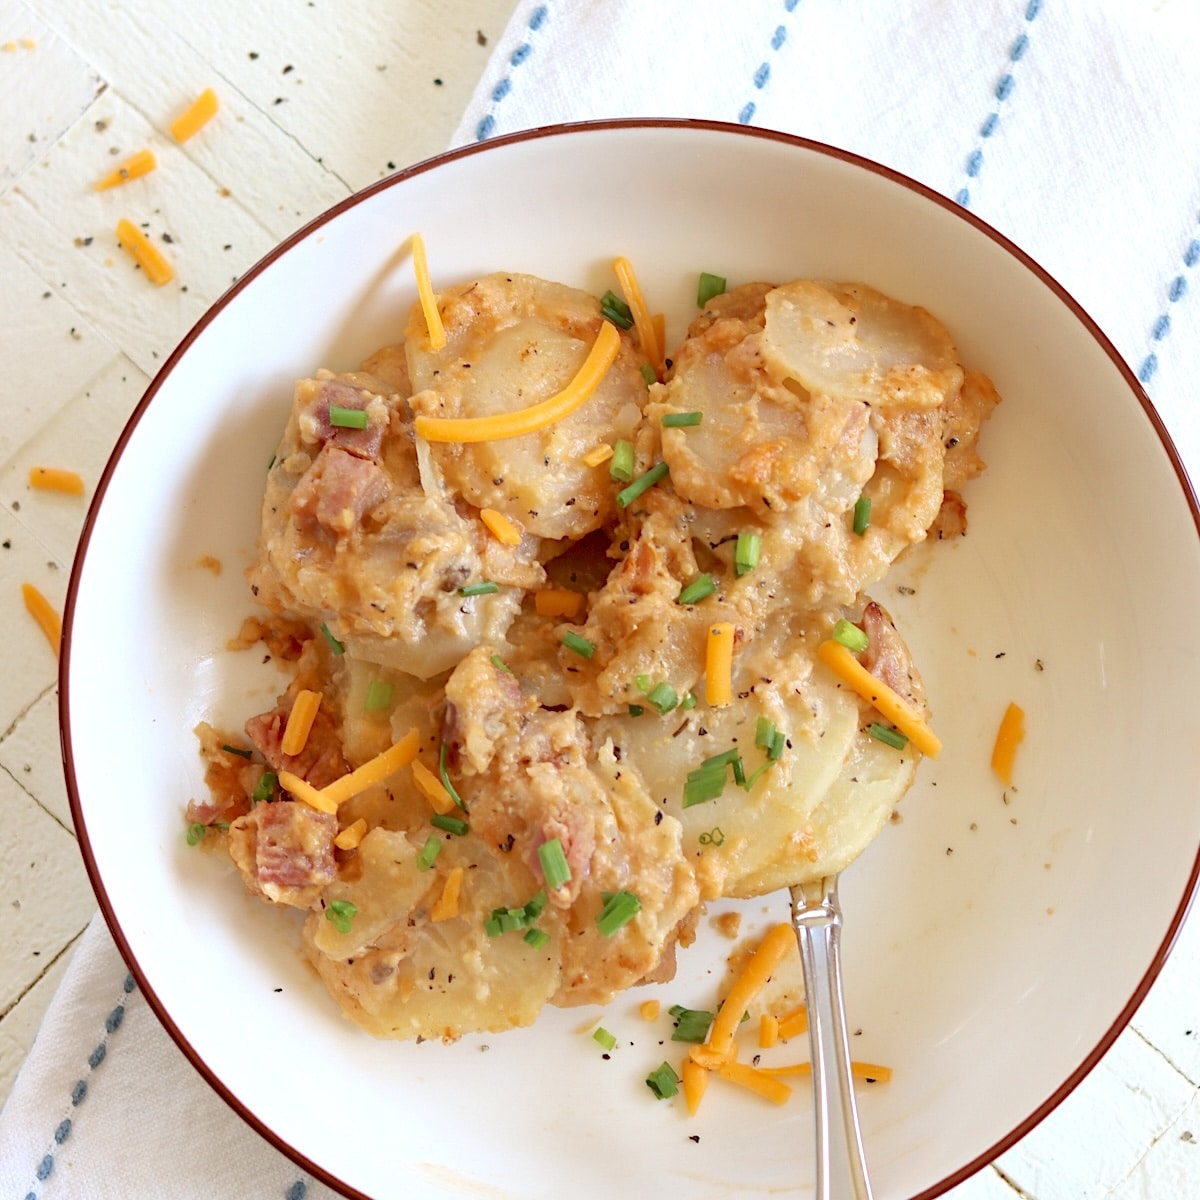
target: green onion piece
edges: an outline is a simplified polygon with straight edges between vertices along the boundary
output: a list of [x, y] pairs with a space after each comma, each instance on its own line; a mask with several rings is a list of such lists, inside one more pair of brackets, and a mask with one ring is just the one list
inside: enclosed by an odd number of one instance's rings
[[692, 772], [685, 782], [681, 807], [687, 808], [719, 797], [724, 790], [727, 780], [724, 765]]
[[523, 940], [528, 944], [535, 949], [540, 949], [548, 943], [550, 939], [550, 934], [546, 931], [534, 928], [529, 928], [524, 934]]
[[769, 759], [763, 763], [750, 775], [745, 780], [741, 785], [748, 793], [760, 777], [773, 765], [773, 761]]
[[188, 825], [186, 836], [188, 846], [195, 846], [205, 839], [207, 830], [205, 825], [197, 822]]
[[737, 537], [734, 560], [735, 574], [739, 577], [757, 567], [759, 563], [761, 548], [761, 538], [759, 534], [751, 532], [740, 532]]
[[571, 650], [585, 658], [590, 659], [594, 654], [596, 647], [593, 642], [571, 631], [566, 631], [562, 636], [562, 644]]
[[462, 799], [450, 780], [447, 765], [448, 745], [442, 742], [439, 753], [439, 772], [440, 780], [457, 807], [466, 812], [466, 806]]
[[697, 703], [697, 699], [694, 693], [689, 691], [680, 702], [680, 707], [682, 711], [688, 711], [695, 707]]
[[504, 931], [501, 921], [497, 914], [493, 913], [488, 916], [484, 921], [485, 934], [489, 937], [499, 937]]
[[617, 1038], [610, 1032], [601, 1026], [596, 1028], [592, 1035], [593, 1040], [603, 1047], [604, 1051], [612, 1051], [616, 1044]]
[[669, 1010], [671, 1016], [675, 1018], [675, 1027], [670, 1040], [701, 1045], [706, 1039], [714, 1017], [713, 1011], [695, 1010], [676, 1005]]
[[493, 594], [499, 591], [499, 585], [493, 582], [487, 581], [465, 586], [458, 589], [458, 595], [465, 597], [469, 597], [482, 595]]
[[457, 836], [465, 836], [469, 830], [469, 826], [466, 821], [448, 814], [434, 813], [430, 818], [431, 825]]
[[786, 736], [782, 730], [776, 730], [772, 738], [771, 743], [767, 751], [769, 761], [778, 761], [781, 757], [786, 746]]
[[653, 385], [658, 381], [654, 367], [648, 363], [643, 363], [641, 367], [641, 374], [648, 387]]
[[540, 890], [524, 905], [522, 911], [527, 922], [531, 924], [538, 919], [544, 910], [548, 901], [548, 897], [544, 888]]
[[609, 470], [610, 479], [614, 482], [629, 483], [633, 478], [636, 462], [634, 448], [628, 440], [619, 439], [615, 442]]
[[689, 777], [711, 768], [722, 767], [733, 764], [740, 760], [740, 751], [736, 746], [725, 751], [707, 758], [702, 761], [700, 768], [690, 773]]
[[634, 677], [635, 686], [644, 694], [649, 691], [652, 685], [651, 677], [647, 674], [639, 674]]
[[860, 536], [865, 533], [870, 524], [871, 498], [865, 495], [860, 495], [855, 504], [853, 512], [853, 532]]
[[682, 588], [677, 598], [677, 603], [684, 605], [692, 605], [713, 594], [716, 590], [716, 585], [710, 572], [704, 572]]
[[739, 756], [732, 761], [731, 765], [735, 784], [741, 786], [745, 786], [746, 778], [744, 764]]
[[331, 426], [356, 429], [365, 429], [368, 423], [368, 416], [365, 410], [349, 408], [331, 404], [329, 410], [329, 421]]
[[835, 624], [831, 636], [833, 640], [841, 644], [854, 653], [861, 653], [869, 647], [869, 639], [867, 634], [856, 625], [844, 618], [840, 618]]
[[659, 682], [647, 695], [647, 701], [657, 710], [660, 715], [665, 715], [678, 706], [678, 697], [675, 689], [665, 682]]
[[339, 933], [345, 934], [350, 932], [352, 919], [358, 913], [358, 907], [350, 901], [335, 900], [330, 902], [325, 911], [326, 918], [334, 924]]
[[270, 771], [264, 771], [261, 776], [251, 795], [252, 803], [257, 804], [269, 800], [274, 793], [277, 783], [277, 777], [275, 773]]
[[869, 727], [868, 732], [875, 739], [896, 749], [902, 749], [907, 745], [908, 737], [896, 729], [873, 722]]
[[678, 1094], [680, 1078], [670, 1064], [664, 1061], [661, 1065], [649, 1074], [645, 1081], [658, 1100], [667, 1099]]
[[622, 329], [629, 329], [633, 324], [633, 318], [631, 310], [627, 304], [609, 289], [601, 298], [600, 303], [602, 316]]
[[617, 503], [621, 508], [625, 508], [644, 493], [668, 475], [670, 466], [665, 462], [660, 462], [645, 472], [616, 495]]
[[227, 744], [222, 744], [221, 750], [248, 759], [252, 758], [252, 751], [248, 749], [240, 748]]
[[231, 823], [227, 821], [215, 821], [211, 823], [210, 829], [211, 828], [224, 832], [228, 832]]
[[769, 748], [776, 732], [774, 722], [764, 716], [758, 716], [756, 724], [755, 746], [764, 750]]
[[343, 655], [345, 650], [344, 644], [335, 637], [326, 623], [322, 623], [320, 629], [335, 656], [339, 656]]
[[513, 674], [512, 670], [503, 660], [499, 655], [495, 653], [491, 655], [491, 661], [494, 666], [510, 674]]
[[636, 895], [626, 889], [605, 895], [603, 906], [597, 918], [597, 928], [603, 936], [610, 937], [631, 920], [641, 909], [640, 901]]
[[489, 932], [489, 936], [496, 936], [503, 933], [516, 931], [525, 928], [529, 922], [525, 922], [523, 908], [507, 908], [501, 907], [493, 910], [485, 922], [485, 929], [495, 929], [494, 933]]
[[427, 871], [433, 866], [442, 848], [442, 839], [435, 835], [430, 835], [424, 844], [417, 858], [417, 866], [419, 871]]
[[645, 712], [643, 705], [630, 704], [628, 707], [628, 712], [630, 716], [635, 717], [641, 716]]
[[393, 695], [393, 684], [383, 680], [372, 680], [368, 686], [364, 706], [365, 711], [380, 711], [389, 709], [392, 703]]
[[538, 847], [538, 855], [547, 887], [551, 890], [556, 890], [570, 881], [572, 874], [560, 841], [557, 837], [547, 840]]
[[697, 308], [703, 308], [712, 298], [725, 292], [727, 285], [725, 277], [702, 271], [699, 275], [697, 293]]
[[703, 415], [702, 411], [687, 411], [689, 412], [665, 414], [661, 420], [661, 428], [675, 428], [699, 426], [702, 422]]

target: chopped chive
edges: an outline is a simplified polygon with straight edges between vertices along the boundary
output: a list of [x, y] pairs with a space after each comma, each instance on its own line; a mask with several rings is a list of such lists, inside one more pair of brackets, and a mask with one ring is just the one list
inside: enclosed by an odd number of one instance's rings
[[320, 626], [320, 630], [327, 641], [334, 655], [339, 656], [343, 655], [345, 650], [344, 644], [336, 638], [329, 628], [327, 624], [323, 622]]
[[527, 923], [532, 924], [543, 912], [548, 902], [548, 897], [545, 889], [541, 889], [523, 906], [522, 911]]
[[226, 821], [213, 821], [210, 827], [223, 832], [227, 832], [230, 827], [230, 822]]
[[622, 329], [629, 329], [633, 324], [633, 318], [631, 310], [627, 304], [609, 289], [601, 298], [600, 303], [602, 316]]
[[735, 784], [740, 786], [744, 786], [746, 781], [745, 768], [742, 760], [739, 756], [732, 761], [731, 766]]
[[206, 826], [201, 823], [197, 822], [189, 825], [186, 834], [186, 841], [189, 846], [194, 846], [203, 841], [207, 831]]
[[631, 920], [641, 909], [640, 901], [636, 895], [626, 890], [620, 890], [606, 896], [601, 910], [597, 918], [597, 928], [603, 936], [610, 937]]
[[592, 1035], [593, 1040], [603, 1047], [604, 1051], [612, 1051], [616, 1045], [617, 1038], [602, 1026], [595, 1029]]
[[[732, 764], [740, 760], [740, 750], [736, 747], [731, 747], [730, 749], [704, 759], [697, 771], [703, 771], [711, 768], [722, 767]], [[695, 771], [689, 774], [699, 773]]]
[[683, 1006], [676, 1005], [669, 1010], [671, 1016], [675, 1018], [675, 1027], [670, 1040], [701, 1045], [707, 1037], [709, 1028], [714, 1020], [714, 1012], [690, 1009]]
[[706, 272], [701, 272], [698, 279], [697, 296], [697, 307], [702, 308], [714, 297], [725, 292], [727, 286], [725, 277]]
[[458, 589], [458, 595], [465, 597], [469, 597], [482, 595], [493, 594], [499, 591], [499, 585], [493, 582], [487, 581], [465, 586]]
[[536, 950], [545, 946], [550, 941], [550, 934], [546, 931], [534, 928], [528, 928], [524, 934], [523, 940]]
[[439, 772], [440, 780], [457, 807], [466, 812], [466, 805], [450, 780], [447, 765], [448, 743], [442, 742], [439, 753]]
[[442, 848], [442, 839], [435, 835], [430, 835], [424, 844], [417, 858], [417, 867], [419, 871], [427, 871], [433, 866]]
[[869, 727], [868, 732], [875, 739], [896, 749], [903, 749], [909, 740], [907, 736], [896, 729], [873, 722]]
[[692, 773], [685, 782], [682, 803], [682, 807], [686, 808], [718, 798], [724, 790], [727, 780], [725, 768], [721, 766]]
[[658, 1099], [668, 1099], [678, 1094], [679, 1088], [679, 1077], [670, 1064], [664, 1061], [661, 1065], [650, 1073], [644, 1081]]
[[844, 618], [839, 618], [834, 627], [831, 636], [834, 641], [839, 643], [854, 653], [861, 653], [869, 647], [869, 639], [867, 634], [856, 625]]
[[331, 404], [329, 410], [329, 421], [331, 426], [356, 429], [365, 429], [368, 423], [368, 416], [365, 410], [349, 408]]
[[761, 538], [759, 534], [751, 532], [740, 532], [737, 537], [734, 560], [735, 574], [739, 577], [757, 567], [759, 563], [761, 548]]
[[660, 682], [648, 693], [646, 699], [661, 715], [666, 715], [678, 706], [678, 696], [674, 688], [666, 682]]
[[248, 749], [236, 747], [227, 743], [222, 745], [221, 749], [226, 752], [248, 759], [252, 758], [252, 751]]
[[660, 462], [645, 472], [616, 495], [617, 503], [621, 508], [625, 508], [646, 491], [667, 476], [670, 468], [666, 462]]
[[772, 737], [771, 743], [767, 750], [767, 755], [770, 762], [778, 761], [782, 756], [783, 752], [786, 747], [786, 736], [782, 730], [776, 730]]
[[368, 687], [364, 703], [364, 710], [374, 712], [389, 709], [392, 703], [393, 695], [393, 684], [387, 681], [375, 679], [371, 681]]
[[561, 641], [564, 646], [585, 658], [590, 659], [594, 654], [596, 647], [593, 642], [571, 631], [566, 631], [562, 636]]
[[695, 707], [697, 703], [697, 699], [694, 693], [689, 691], [680, 702], [680, 707], [682, 711], [687, 711]]
[[501, 921], [496, 913], [491, 913], [484, 921], [485, 934], [489, 937], [497, 937], [501, 935], [505, 932]]
[[666, 428], [675, 428], [699, 426], [702, 422], [703, 415], [702, 411], [690, 411], [686, 412], [665, 414], [661, 420], [661, 427]]
[[350, 901], [334, 900], [329, 903], [325, 911], [326, 918], [334, 924], [339, 933], [345, 934], [350, 932], [352, 919], [358, 913], [358, 907]]
[[274, 793], [277, 783], [277, 777], [275, 773], [270, 771], [264, 771], [260, 777], [251, 795], [252, 803], [256, 804], [268, 801]]
[[748, 792], [752, 789], [757, 780], [773, 765], [773, 761], [769, 759], [763, 763], [750, 775], [745, 780], [741, 786]]
[[657, 382], [657, 375], [653, 366], [648, 363], [643, 363], [641, 367], [641, 374], [647, 385], [651, 386]]
[[634, 677], [635, 686], [644, 694], [649, 691], [652, 685], [651, 677], [647, 674], [639, 674]]
[[508, 673], [513, 674], [512, 670], [503, 660], [498, 654], [494, 653], [491, 656], [491, 662], [495, 667]]
[[632, 481], [636, 462], [634, 448], [628, 440], [618, 439], [614, 445], [609, 471], [610, 479], [614, 482], [628, 483]]
[[855, 504], [853, 512], [853, 533], [862, 536], [870, 525], [871, 498], [865, 495], [860, 495]]
[[557, 837], [549, 839], [538, 847], [538, 855], [547, 887], [551, 890], [556, 890], [570, 881], [572, 874], [560, 841]]
[[643, 705], [630, 704], [628, 707], [629, 716], [636, 717], [643, 715], [645, 711]]
[[711, 573], [706, 572], [701, 574], [682, 588], [677, 598], [677, 603], [684, 605], [690, 605], [695, 604], [713, 594], [717, 589]]
[[755, 746], [764, 750], [769, 748], [775, 733], [775, 723], [765, 716], [759, 716], [756, 721]]
[[430, 818], [430, 823], [436, 827], [457, 836], [465, 836], [469, 831], [469, 826], [466, 821], [448, 814], [434, 813]]

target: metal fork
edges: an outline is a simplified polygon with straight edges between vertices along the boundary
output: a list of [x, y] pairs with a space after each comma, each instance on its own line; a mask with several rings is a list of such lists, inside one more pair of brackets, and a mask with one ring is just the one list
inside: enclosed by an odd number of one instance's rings
[[791, 892], [791, 922], [798, 937], [806, 987], [817, 1149], [816, 1200], [872, 1200], [851, 1073], [840, 964], [840, 938], [842, 919], [837, 890], [837, 875], [813, 883], [793, 885]]

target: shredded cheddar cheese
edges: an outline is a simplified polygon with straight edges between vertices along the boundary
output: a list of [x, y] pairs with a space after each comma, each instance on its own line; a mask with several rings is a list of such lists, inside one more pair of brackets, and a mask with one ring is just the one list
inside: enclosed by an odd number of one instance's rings
[[117, 223], [116, 234], [119, 242], [129, 252], [155, 286], [162, 286], [174, 279], [174, 269], [168, 261], [140, 230], [127, 219], [123, 218]]
[[602, 443], [583, 456], [582, 460], [585, 465], [592, 468], [602, 465], [613, 457], [614, 450], [612, 446], [606, 443]]
[[730, 1062], [722, 1065], [717, 1072], [719, 1076], [748, 1089], [778, 1105], [784, 1104], [790, 1097], [792, 1089], [773, 1074], [760, 1068], [736, 1062]]
[[793, 1037], [806, 1033], [809, 1025], [808, 1018], [808, 1013], [806, 1005], [802, 1005], [786, 1014], [779, 1020], [778, 1029], [779, 1036], [785, 1041]]
[[656, 999], [650, 999], [642, 1002], [639, 1007], [639, 1014], [644, 1020], [651, 1021], [656, 1020], [660, 1013], [661, 1007], [660, 1002]]
[[458, 915], [461, 890], [464, 876], [464, 869], [461, 865], [455, 867], [448, 873], [441, 894], [430, 910], [430, 918], [434, 923], [452, 919]]
[[343, 850], [355, 849], [360, 843], [367, 830], [367, 823], [365, 819], [359, 818], [337, 834], [334, 839], [334, 845]]
[[[883, 1065], [854, 1060], [851, 1060], [850, 1067], [852, 1077], [872, 1082], [889, 1082], [893, 1076], [892, 1068]], [[771, 1076], [805, 1076], [811, 1074], [812, 1066], [811, 1061], [771, 1066], [761, 1066], [757, 1069], [763, 1074]]]
[[336, 812], [337, 805], [312, 785], [302, 778], [289, 771], [279, 771], [278, 776], [279, 784], [296, 799], [319, 811], [331, 814]]
[[780, 1030], [780, 1024], [777, 1018], [769, 1013], [763, 1013], [760, 1018], [760, 1022], [758, 1042], [760, 1048], [767, 1049], [774, 1047], [778, 1042]]
[[175, 140], [181, 143], [187, 140], [200, 130], [218, 112], [218, 102], [216, 94], [211, 87], [206, 89], [168, 126]]
[[446, 344], [446, 335], [429, 272], [424, 240], [420, 233], [414, 233], [411, 240], [411, 246], [414, 271], [420, 306], [425, 319], [431, 348], [435, 350], [442, 350]]
[[144, 176], [155, 169], [157, 165], [155, 155], [148, 149], [143, 149], [133, 155], [114, 170], [94, 184], [94, 190], [105, 190], [125, 183], [130, 180]]
[[921, 753], [935, 759], [941, 751], [941, 742], [918, 712], [894, 690], [868, 671], [844, 645], [827, 639], [818, 646], [817, 654], [826, 665], [855, 692], [873, 706], [897, 727]]
[[732, 699], [732, 659], [735, 629], [731, 622], [719, 622], [710, 626], [707, 636], [705, 674], [706, 702], [713, 707], [721, 707], [729, 705]]
[[413, 781], [417, 789], [429, 802], [434, 811], [443, 815], [450, 812], [455, 806], [453, 799], [438, 777], [418, 759], [414, 759], [411, 765]]
[[680, 1074], [683, 1094], [689, 1115], [695, 1115], [707, 1088], [710, 1072], [689, 1057], [683, 1061]]
[[1012, 785], [1016, 752], [1024, 737], [1024, 711], [1017, 703], [1009, 702], [997, 731], [991, 758], [991, 769], [1007, 788]]
[[391, 747], [322, 789], [320, 794], [336, 807], [372, 786], [385, 780], [397, 771], [415, 760], [421, 736], [416, 728], [413, 728]]
[[22, 592], [24, 603], [27, 610], [38, 624], [57, 658], [60, 649], [62, 630], [62, 621], [60, 615], [40, 590], [30, 583], [22, 583]]
[[480, 512], [480, 517], [484, 524], [489, 530], [502, 544], [514, 546], [520, 544], [522, 537], [521, 531], [508, 517], [496, 510], [489, 508], [482, 508]]
[[635, 272], [630, 262], [622, 255], [614, 261], [613, 268], [631, 313], [643, 353], [660, 379], [663, 372], [663, 358], [653, 318], [647, 305]]
[[559, 588], [545, 588], [536, 592], [534, 597], [536, 613], [541, 616], [575, 618], [583, 607], [584, 597], [581, 593]]
[[83, 478], [76, 472], [60, 468], [48, 467], [31, 467], [29, 473], [29, 483], [34, 489], [56, 491], [72, 495], [82, 496], [86, 493]]
[[782, 923], [771, 927], [733, 984], [713, 1022], [705, 1045], [717, 1056], [728, 1059], [733, 1049], [735, 1035], [743, 1014], [796, 943], [795, 934], [790, 924]]
[[281, 743], [281, 753], [290, 757], [301, 753], [307, 743], [308, 737], [322, 700], [321, 693], [305, 689], [297, 694], [287, 721]]
[[414, 419], [414, 431], [428, 441], [450, 443], [475, 443], [509, 438], [540, 430], [566, 417], [586, 402], [599, 386], [620, 349], [620, 334], [611, 323], [604, 321], [595, 340], [578, 372], [562, 390], [545, 400], [514, 412], [495, 414], [483, 417], [445, 418], [420, 415]]

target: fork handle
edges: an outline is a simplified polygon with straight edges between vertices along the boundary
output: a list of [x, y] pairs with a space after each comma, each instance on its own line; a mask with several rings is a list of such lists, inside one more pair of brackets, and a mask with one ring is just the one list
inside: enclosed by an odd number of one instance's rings
[[805, 895], [803, 887], [793, 888], [791, 920], [799, 941], [806, 989], [817, 1146], [816, 1200], [872, 1200], [851, 1073], [840, 965], [840, 937], [842, 920], [835, 875]]

